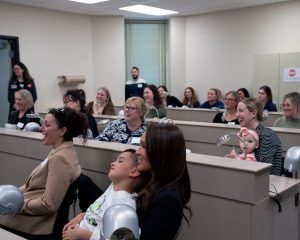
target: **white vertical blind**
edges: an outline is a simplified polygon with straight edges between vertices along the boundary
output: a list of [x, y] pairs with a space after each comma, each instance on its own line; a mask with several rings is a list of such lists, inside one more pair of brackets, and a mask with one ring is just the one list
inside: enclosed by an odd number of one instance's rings
[[166, 84], [166, 35], [167, 21], [133, 21], [125, 20], [126, 54], [126, 63], [127, 79], [125, 80], [131, 79], [131, 67], [135, 66], [139, 67], [140, 71], [140, 77], [146, 80], [148, 84], [154, 84], [157, 86]]

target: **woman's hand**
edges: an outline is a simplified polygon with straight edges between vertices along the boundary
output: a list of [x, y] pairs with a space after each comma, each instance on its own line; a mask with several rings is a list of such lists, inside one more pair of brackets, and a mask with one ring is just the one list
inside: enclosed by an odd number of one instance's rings
[[73, 229], [80, 224], [80, 223], [83, 219], [85, 215], [85, 212], [84, 212], [82, 213], [81, 213], [68, 222], [64, 227], [62, 231], [63, 235], [69, 228]]

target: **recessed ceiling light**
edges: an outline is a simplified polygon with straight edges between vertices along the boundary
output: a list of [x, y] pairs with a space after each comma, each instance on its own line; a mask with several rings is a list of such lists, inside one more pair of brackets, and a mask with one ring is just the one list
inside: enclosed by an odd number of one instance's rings
[[139, 13], [151, 15], [158, 16], [169, 15], [173, 14], [177, 14], [179, 12], [164, 9], [160, 8], [157, 8], [144, 5], [138, 4], [140, 5], [134, 5], [126, 7], [120, 8], [118, 9], [122, 10]]
[[78, 2], [88, 4], [93, 4], [106, 1], [110, 1], [108, 0], [68, 0], [71, 1]]

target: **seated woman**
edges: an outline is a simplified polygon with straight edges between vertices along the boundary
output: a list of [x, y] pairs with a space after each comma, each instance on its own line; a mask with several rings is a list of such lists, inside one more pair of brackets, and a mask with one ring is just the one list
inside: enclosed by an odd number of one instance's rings
[[249, 98], [250, 96], [248, 90], [245, 88], [240, 88], [237, 90], [238, 96], [239, 94], [239, 99], [242, 100], [245, 98]]
[[96, 121], [94, 117], [89, 113], [86, 111], [85, 107], [86, 101], [86, 97], [85, 92], [81, 89], [70, 89], [64, 94], [63, 99], [64, 104], [65, 108], [70, 108], [83, 113], [87, 116], [89, 127], [89, 131], [91, 134], [89, 132], [88, 136], [89, 139], [93, 139], [99, 135]]
[[139, 97], [132, 97], [127, 100], [124, 106], [124, 118], [113, 121], [109, 123], [109, 124], [99, 136], [95, 138], [95, 140], [111, 142], [117, 142], [126, 144], [139, 145], [141, 135], [145, 132], [146, 126], [144, 120], [144, 116], [147, 110], [147, 107], [144, 100]]
[[273, 126], [275, 127], [290, 128], [296, 128], [300, 129], [300, 94], [297, 92], [290, 92], [292, 93], [287, 93], [283, 98], [282, 104], [283, 114], [284, 116], [276, 120]]
[[259, 135], [259, 142], [258, 147], [254, 151], [257, 162], [261, 162], [268, 163], [272, 164], [270, 174], [275, 175], [281, 175], [282, 155], [282, 145], [279, 138], [273, 130], [269, 128], [264, 127], [261, 123], [263, 119], [263, 107], [261, 103], [257, 99], [253, 98], [246, 98], [238, 103], [237, 110], [237, 117], [241, 126], [246, 128], [255, 130]]
[[237, 105], [239, 101], [239, 96], [237, 92], [233, 91], [228, 91], [230, 92], [226, 93], [224, 100], [225, 106], [225, 112], [220, 112], [216, 114], [213, 120], [213, 123], [218, 123], [233, 124], [239, 124], [238, 120], [236, 116], [237, 110]]
[[88, 124], [85, 116], [71, 109], [51, 109], [45, 117], [45, 121], [41, 127], [41, 131], [43, 136], [43, 144], [52, 146], [53, 150], [49, 154], [31, 173], [27, 181], [20, 189], [23, 193], [24, 197], [24, 204], [19, 214], [15, 216], [10, 215], [4, 216], [0, 216], [0, 221], [1, 227], [27, 239], [34, 240], [46, 240], [61, 239], [61, 229], [54, 229], [58, 209], [64, 198], [70, 185], [78, 178], [81, 173], [81, 169], [79, 165], [77, 155], [73, 146], [72, 139], [81, 134], [85, 140]]
[[16, 111], [13, 111], [9, 114], [8, 123], [17, 125], [18, 129], [23, 130], [28, 122], [35, 122], [41, 125], [40, 120], [39, 118], [30, 118], [25, 115], [30, 114], [34, 114], [33, 109], [34, 102], [31, 94], [28, 90], [24, 89], [15, 92], [15, 98], [14, 102], [15, 102]]
[[197, 95], [192, 87], [187, 87], [184, 92], [184, 98], [182, 102], [183, 106], [185, 106], [189, 108], [198, 108], [200, 107], [200, 103], [198, 99]]
[[137, 201], [137, 210], [141, 231], [140, 240], [173, 240], [179, 230], [182, 223], [182, 218], [189, 222], [188, 218], [183, 211], [186, 209], [191, 217], [191, 209], [187, 204], [191, 197], [191, 188], [189, 175], [186, 160], [186, 153], [185, 140], [182, 131], [176, 126], [170, 123], [152, 123], [147, 127], [147, 131], [141, 136], [141, 144], [136, 152], [138, 159], [138, 171], [151, 173], [151, 178], [148, 184], [139, 194]]
[[175, 107], [182, 107], [182, 103], [174, 96], [169, 95], [166, 86], [162, 85], [158, 87], [158, 91], [162, 101], [164, 107], [170, 107], [168, 106]]
[[86, 106], [86, 108], [87, 112], [94, 115], [94, 116], [107, 115], [115, 115], [115, 110], [114, 106], [112, 102], [110, 93], [108, 89], [104, 87], [100, 87], [97, 91], [96, 100], [94, 101], [89, 102]]
[[147, 85], [144, 89], [144, 96], [143, 94], [146, 103], [148, 106], [148, 110], [145, 114], [145, 118], [158, 118], [162, 119], [162, 118], [166, 117], [166, 111], [164, 107], [157, 88], [155, 85]]
[[272, 92], [270, 87], [268, 86], [261, 86], [259, 89], [257, 98], [261, 103], [263, 105], [263, 109], [270, 112], [277, 112], [277, 108], [275, 104], [272, 101]]
[[220, 101], [221, 97], [221, 91], [218, 89], [214, 88], [210, 88], [208, 91], [207, 96], [207, 101], [200, 105], [200, 108], [207, 108], [212, 109], [210, 108], [224, 109], [224, 105], [223, 102]]

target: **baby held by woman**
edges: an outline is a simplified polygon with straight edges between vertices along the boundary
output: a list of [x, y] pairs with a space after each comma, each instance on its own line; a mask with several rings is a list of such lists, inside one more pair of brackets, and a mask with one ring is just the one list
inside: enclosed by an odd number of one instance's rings
[[259, 137], [258, 133], [254, 130], [249, 129], [244, 127], [242, 127], [239, 132], [238, 135], [240, 138], [239, 147], [240, 145], [240, 152], [238, 153], [233, 149], [230, 154], [227, 154], [226, 157], [243, 160], [256, 161], [254, 151], [257, 147], [258, 149], [259, 141]]

